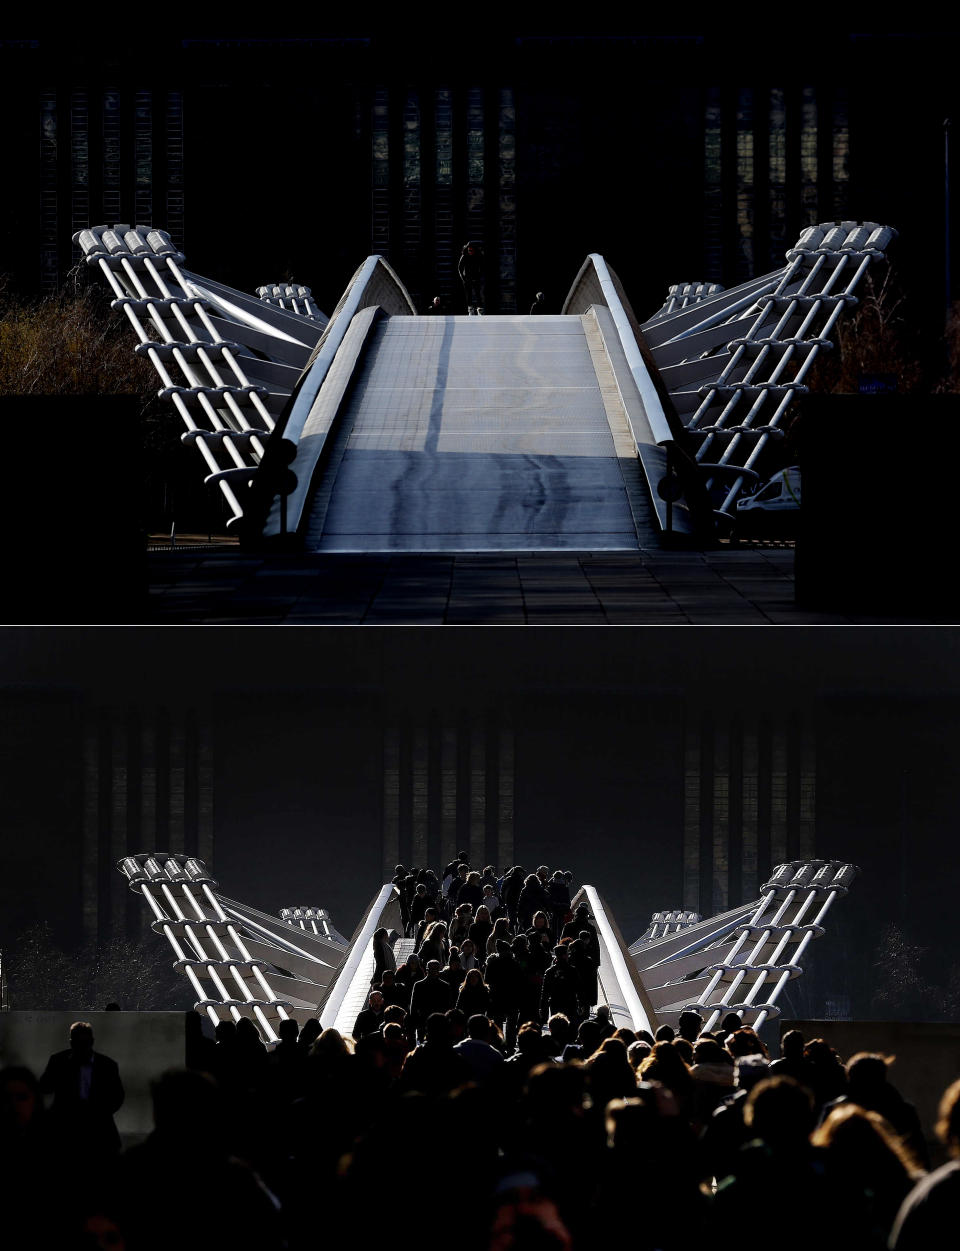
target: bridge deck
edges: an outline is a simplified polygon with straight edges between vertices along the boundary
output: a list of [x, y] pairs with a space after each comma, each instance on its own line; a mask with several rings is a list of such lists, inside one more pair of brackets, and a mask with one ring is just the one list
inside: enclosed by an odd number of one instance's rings
[[654, 538], [650, 508], [617, 384], [593, 315], [578, 316], [390, 317], [378, 322], [358, 365], [326, 471], [314, 494], [307, 530], [307, 551], [480, 551], [574, 549], [635, 549]]

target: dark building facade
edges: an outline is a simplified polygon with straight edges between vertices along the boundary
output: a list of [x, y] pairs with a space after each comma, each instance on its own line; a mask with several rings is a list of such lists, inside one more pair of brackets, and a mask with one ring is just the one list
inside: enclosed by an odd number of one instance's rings
[[0, 42], [0, 94], [9, 124], [4, 146], [19, 174], [0, 211], [4, 270], [25, 290], [53, 290], [79, 257], [69, 238], [83, 224], [124, 219], [167, 227], [193, 267], [244, 289], [288, 277], [310, 283], [329, 311], [358, 262], [372, 250], [389, 257], [422, 308], [438, 293], [461, 312], [455, 262], [467, 237], [485, 244], [489, 311], [526, 311], [537, 289], [557, 311], [587, 251], [601, 251], [619, 271], [641, 315], [657, 307], [669, 282], [703, 279], [732, 285], [779, 265], [804, 224], [837, 218], [870, 217], [899, 226], [905, 237], [903, 262], [921, 288], [942, 293], [942, 183], [942, 120], [957, 100], [949, 36], [832, 34], [829, 39], [797, 43], [788, 59], [779, 30], [753, 37], [737, 35], [609, 36], [479, 34], [462, 41], [411, 31], [297, 39], [178, 39], [156, 33], [105, 52], [102, 43], [56, 37]]

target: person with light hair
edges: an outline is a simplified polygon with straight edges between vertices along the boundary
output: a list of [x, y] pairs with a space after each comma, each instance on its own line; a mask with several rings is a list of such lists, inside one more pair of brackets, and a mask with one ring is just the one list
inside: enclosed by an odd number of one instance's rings
[[948, 1231], [956, 1228], [956, 1219], [960, 1206], [960, 1080], [956, 1080], [948, 1088], [941, 1099], [936, 1132], [951, 1157], [948, 1162], [919, 1181], [904, 1201], [894, 1223], [889, 1242], [890, 1251], [913, 1251], [918, 1248], [928, 1249], [939, 1245], [951, 1236]]

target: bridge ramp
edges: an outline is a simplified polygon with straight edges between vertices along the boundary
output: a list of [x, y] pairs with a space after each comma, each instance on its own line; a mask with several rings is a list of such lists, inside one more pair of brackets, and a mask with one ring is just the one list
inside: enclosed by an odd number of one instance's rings
[[308, 551], [634, 550], [654, 536], [649, 502], [633, 438], [596, 316], [590, 312], [578, 316], [392, 317], [379, 319], [359, 360], [327, 463], [315, 490], [306, 529]]

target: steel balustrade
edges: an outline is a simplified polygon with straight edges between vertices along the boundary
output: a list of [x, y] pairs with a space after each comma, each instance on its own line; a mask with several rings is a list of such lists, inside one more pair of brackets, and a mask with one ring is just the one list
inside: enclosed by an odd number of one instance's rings
[[858, 303], [854, 292], [872, 263], [882, 260], [897, 231], [876, 223], [847, 221], [808, 227], [786, 255], [786, 267], [733, 289], [700, 296], [684, 307], [673, 286], [665, 306], [640, 329], [675, 404], [720, 519], [730, 520], [743, 488], [759, 481], [754, 466], [769, 440], [782, 434], [781, 423], [792, 400], [808, 391], [804, 381], [820, 352], [833, 348], [829, 337], [843, 309]]
[[[290, 1016], [301, 1022], [314, 1015], [329, 982], [345, 958], [341, 936], [310, 934], [290, 923], [266, 917], [266, 925], [245, 914], [246, 910], [221, 896], [203, 862], [194, 857], [155, 853], [124, 857], [117, 865], [133, 890], [143, 895], [154, 916], [152, 928], [166, 937], [176, 957], [176, 966], [188, 978], [197, 996], [196, 1009], [205, 1011], [212, 1022], [249, 1016], [257, 1022], [270, 1042], [277, 1041], [276, 1024]], [[213, 984], [214, 996], [202, 985], [203, 979]]]
[[812, 860], [781, 863], [763, 887], [760, 899], [714, 918], [686, 926], [667, 938], [643, 937], [629, 951], [660, 1021], [675, 1025], [683, 1009], [694, 1008], [705, 1017], [704, 1030], [711, 1030], [726, 1012], [739, 1012], [745, 1024], [757, 1029], [780, 1013], [776, 1002], [787, 982], [801, 974], [801, 961], [812, 939], [824, 933], [823, 922], [834, 901], [846, 895], [859, 869], [845, 862]]
[[139, 341], [137, 351], [151, 361], [163, 385], [159, 394], [173, 403], [187, 429], [183, 440], [194, 443], [207, 466], [206, 482], [217, 484], [231, 511], [230, 525], [240, 519], [245, 511], [234, 487], [250, 479], [259, 464], [271, 431], [327, 321], [311, 302], [308, 288], [289, 288], [303, 294], [291, 302], [304, 310], [289, 311], [282, 300], [256, 299], [180, 269], [183, 259], [165, 231], [119, 223], [113, 227], [99, 226], [80, 231], [74, 237], [88, 264], [99, 269], [115, 297], [111, 307], [122, 309]]

